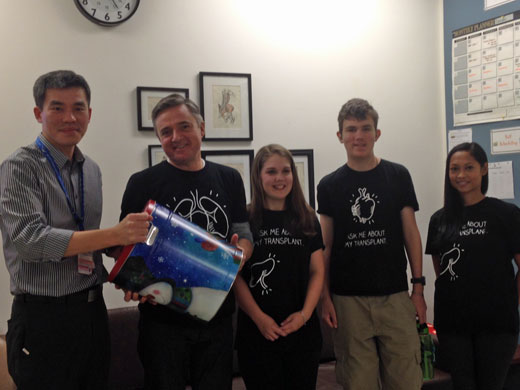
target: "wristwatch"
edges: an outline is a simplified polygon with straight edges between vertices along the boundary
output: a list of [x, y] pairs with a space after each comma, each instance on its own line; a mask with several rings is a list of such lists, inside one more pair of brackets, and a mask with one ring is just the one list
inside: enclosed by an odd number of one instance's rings
[[423, 276], [419, 277], [416, 277], [418, 278], [412, 277], [410, 281], [413, 284], [422, 284], [424, 286], [426, 284], [425, 277]]

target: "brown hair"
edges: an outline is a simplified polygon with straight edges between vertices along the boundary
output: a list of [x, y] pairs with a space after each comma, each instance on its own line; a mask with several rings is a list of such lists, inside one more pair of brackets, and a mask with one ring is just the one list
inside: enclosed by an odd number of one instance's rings
[[264, 208], [264, 201], [265, 197], [261, 177], [261, 171], [267, 159], [276, 154], [287, 159], [290, 163], [293, 180], [292, 188], [285, 201], [286, 209], [288, 213], [288, 221], [290, 232], [295, 233], [301, 231], [307, 236], [312, 236], [316, 234], [314, 219], [314, 210], [310, 207], [306, 201], [301, 187], [296, 168], [292, 155], [287, 149], [280, 145], [276, 144], [270, 144], [263, 147], [257, 152], [253, 163], [251, 176], [252, 188], [252, 199], [249, 208], [249, 220], [253, 232], [257, 232], [261, 225], [262, 221], [262, 211]]
[[342, 106], [338, 115], [338, 123], [340, 133], [343, 129], [343, 124], [344, 120], [350, 119], [363, 120], [367, 119], [367, 117], [373, 120], [375, 129], [377, 129], [378, 119], [379, 117], [377, 112], [366, 100], [358, 98], [351, 99]]
[[159, 115], [160, 114], [167, 109], [181, 105], [185, 105], [190, 113], [192, 114], [196, 121], [199, 127], [203, 121], [203, 118], [200, 112], [200, 109], [196, 103], [190, 99], [183, 96], [179, 94], [171, 94], [161, 99], [156, 105], [153, 109], [151, 116], [155, 132], [158, 137], [158, 131], [156, 127], [156, 120]]

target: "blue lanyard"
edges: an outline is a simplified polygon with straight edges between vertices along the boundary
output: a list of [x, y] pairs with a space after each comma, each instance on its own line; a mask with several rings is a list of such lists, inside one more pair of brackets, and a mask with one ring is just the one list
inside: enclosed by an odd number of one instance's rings
[[43, 143], [38, 137], [36, 140], [36, 144], [42, 152], [53, 169], [56, 177], [64, 194], [66, 198], [69, 209], [71, 212], [73, 217], [79, 228], [82, 232], [84, 229], [85, 203], [84, 205], [84, 188], [83, 169], [80, 165], [80, 175], [79, 180], [81, 196], [81, 215], [78, 215], [75, 210], [75, 207], [71, 201], [70, 197], [64, 184], [59, 168], [47, 147]]

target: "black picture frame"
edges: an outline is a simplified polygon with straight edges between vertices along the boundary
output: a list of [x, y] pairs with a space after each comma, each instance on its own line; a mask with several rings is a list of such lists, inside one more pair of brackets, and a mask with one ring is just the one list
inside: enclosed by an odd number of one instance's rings
[[246, 202], [250, 204], [251, 198], [251, 193], [252, 189], [250, 177], [254, 156], [254, 150], [250, 149], [242, 149], [240, 150], [201, 150], [202, 158], [207, 161], [211, 161], [237, 169], [241, 176], [244, 183], [244, 187], [246, 195]]
[[200, 109], [205, 121], [205, 132], [204, 141], [253, 141], [252, 91], [251, 82], [251, 74], [239, 73], [200, 72], [199, 77], [200, 99]]
[[159, 100], [173, 93], [177, 93], [186, 97], [189, 98], [189, 89], [185, 88], [176, 88], [154, 87], [138, 86], [136, 91], [137, 97], [137, 109], [138, 131], [153, 131], [153, 124], [151, 118], [151, 114], [153, 109]]
[[290, 151], [293, 156], [298, 174], [301, 186], [305, 196], [306, 200], [313, 209], [315, 209], [315, 195], [314, 176], [314, 172], [313, 149], [291, 149]]
[[157, 145], [148, 145], [148, 157], [149, 167], [150, 167], [159, 163], [167, 159], [167, 157], [163, 150], [161, 145]]

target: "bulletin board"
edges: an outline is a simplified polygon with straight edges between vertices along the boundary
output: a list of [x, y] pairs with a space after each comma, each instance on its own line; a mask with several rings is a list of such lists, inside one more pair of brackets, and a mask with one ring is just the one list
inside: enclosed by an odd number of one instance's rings
[[465, 138], [467, 133], [469, 140], [479, 143], [486, 151], [490, 164], [490, 196], [494, 196], [492, 189], [499, 185], [503, 195], [502, 199], [520, 206], [520, 0], [515, 1], [489, 9], [484, 9], [484, 1], [468, 0], [444, 0], [444, 50], [447, 146], [458, 134]]
[[452, 34], [452, 90], [454, 122], [455, 126], [520, 118], [520, 12], [517, 11], [455, 30]]

